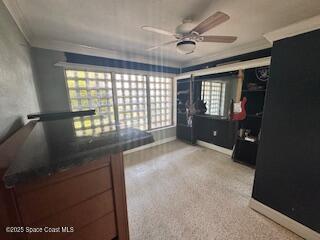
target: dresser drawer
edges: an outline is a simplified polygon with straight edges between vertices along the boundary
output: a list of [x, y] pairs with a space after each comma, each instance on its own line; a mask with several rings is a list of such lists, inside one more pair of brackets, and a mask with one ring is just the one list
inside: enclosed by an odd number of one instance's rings
[[70, 169], [65, 169], [64, 171], [60, 171], [52, 175], [38, 178], [33, 181], [20, 184], [19, 183], [16, 187], [15, 185], [15, 191], [17, 195], [21, 195], [31, 191], [34, 191], [41, 188], [45, 187], [45, 186], [54, 184], [81, 175], [91, 171], [97, 170], [99, 169], [110, 165], [110, 156], [104, 156], [97, 160], [92, 161], [87, 163], [83, 165], [75, 166]]
[[[33, 227], [41, 227], [43, 230], [45, 227], [49, 227], [53, 229], [60, 229], [60, 232], [48, 233], [38, 233], [28, 234], [29, 239], [36, 240], [41, 240], [45, 239], [47, 240], [64, 239], [69, 236], [77, 234], [83, 231], [86, 226], [92, 224], [100, 219], [106, 215], [113, 213], [114, 209], [113, 196], [112, 189], [105, 192], [82, 202], [66, 210], [42, 220], [37, 223], [33, 224]], [[60, 227], [73, 227], [74, 231], [73, 233], [62, 232]], [[109, 217], [109, 223], [104, 227], [106, 227], [110, 224], [112, 227], [115, 223], [115, 219], [113, 214], [113, 218]]]
[[68, 179], [64, 181], [62, 181], [22, 194], [17, 193], [17, 200], [24, 225], [30, 225], [41, 220], [58, 213], [94, 196], [107, 190], [112, 188], [112, 184], [110, 168], [109, 166], [102, 168], [79, 175]]
[[90, 224], [66, 238], [66, 240], [109, 240], [114, 239], [117, 235], [116, 229], [115, 216], [114, 212], [112, 212], [107, 215], [106, 215], [94, 222]]

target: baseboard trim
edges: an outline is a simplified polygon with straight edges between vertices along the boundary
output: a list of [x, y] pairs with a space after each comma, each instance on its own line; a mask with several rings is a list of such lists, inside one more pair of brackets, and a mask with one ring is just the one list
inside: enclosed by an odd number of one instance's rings
[[127, 154], [143, 150], [156, 146], [166, 143], [176, 140], [176, 136], [172, 137], [171, 137], [159, 140], [152, 143], [148, 144], [135, 148], [128, 150], [123, 152], [124, 155], [128, 155]]
[[279, 224], [288, 229], [307, 240], [319, 240], [320, 238], [320, 234], [313, 230], [292, 219], [281, 213], [267, 206], [252, 198], [251, 198], [249, 203], [249, 207], [267, 217]]
[[199, 140], [197, 140], [196, 144], [200, 146], [201, 146], [217, 151], [225, 154], [229, 156], [232, 156], [232, 150], [222, 147], [209, 143]]

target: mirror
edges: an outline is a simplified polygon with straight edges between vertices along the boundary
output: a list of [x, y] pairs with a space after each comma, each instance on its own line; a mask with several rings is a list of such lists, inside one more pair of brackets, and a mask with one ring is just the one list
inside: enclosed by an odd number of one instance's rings
[[232, 99], [236, 99], [237, 92], [238, 76], [236, 75], [229, 75], [231, 76], [226, 76], [219, 78], [215, 77], [210, 79], [210, 78], [203, 79], [201, 82], [201, 89], [200, 98], [206, 105], [207, 110], [204, 114], [214, 116], [218, 118], [228, 118], [228, 116], [230, 105]]

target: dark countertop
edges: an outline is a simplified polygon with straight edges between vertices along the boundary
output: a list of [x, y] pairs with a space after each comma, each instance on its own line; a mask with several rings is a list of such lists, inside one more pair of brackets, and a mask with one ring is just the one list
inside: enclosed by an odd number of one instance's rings
[[20, 147], [5, 174], [3, 178], [4, 182], [7, 187], [12, 187], [16, 184], [26, 182], [35, 177], [50, 175], [63, 170], [92, 161], [107, 154], [111, 154], [124, 151], [153, 142], [152, 134], [131, 128], [122, 130], [79, 137], [76, 136], [73, 125], [73, 118], [69, 119], [41, 122], [37, 122], [34, 128]]
[[205, 114], [196, 114], [195, 117], [200, 117], [214, 120], [227, 121], [232, 121], [230, 120], [226, 117], [217, 116], [213, 115]]

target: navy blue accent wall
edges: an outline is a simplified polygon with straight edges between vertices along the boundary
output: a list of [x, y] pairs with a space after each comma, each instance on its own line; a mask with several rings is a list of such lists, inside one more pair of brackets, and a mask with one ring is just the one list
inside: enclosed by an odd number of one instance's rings
[[122, 60], [100, 57], [85, 55], [66, 52], [65, 54], [67, 61], [67, 62], [81, 64], [100, 66], [107, 67], [121, 68], [128, 69], [147, 71], [154, 72], [178, 74], [180, 73], [180, 68], [165, 66], [155, 65], [149, 64], [130, 61], [126, 61]]
[[320, 233], [320, 140], [319, 136], [320, 130], [320, 114], [319, 110], [320, 96], [320, 73], [319, 69], [320, 49], [320, 30], [315, 31], [284, 39], [274, 42], [272, 51], [271, 74], [267, 88], [262, 125], [261, 136], [258, 152], [253, 192], [253, 198], [299, 222]]
[[268, 57], [271, 56], [271, 48], [266, 48], [268, 49], [265, 49], [240, 55], [235, 56], [218, 60], [213, 61], [197, 65], [186, 67], [181, 69], [181, 71], [182, 73], [192, 71], [203, 69], [218, 66], [216, 65], [239, 60], [242, 61], [244, 61], [251, 60], [264, 57]]
[[67, 62], [74, 63], [98, 66], [120, 68], [138, 70], [154, 72], [159, 72], [177, 74], [192, 71], [213, 67], [217, 66], [219, 64], [225, 63], [238, 60], [243, 61], [255, 59], [265, 57], [271, 56], [271, 48], [265, 49], [240, 55], [213, 61], [197, 65], [186, 67], [181, 69], [176, 67], [165, 66], [149, 64], [123, 60], [101, 57], [80, 54], [65, 52], [65, 57], [66, 55]]

